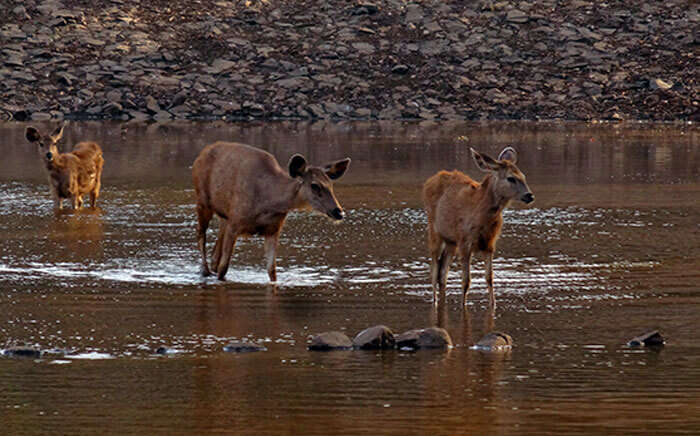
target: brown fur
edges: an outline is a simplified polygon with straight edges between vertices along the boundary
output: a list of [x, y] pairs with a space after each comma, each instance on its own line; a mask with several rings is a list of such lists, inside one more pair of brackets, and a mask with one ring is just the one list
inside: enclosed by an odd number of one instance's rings
[[488, 172], [480, 184], [460, 171], [440, 171], [425, 182], [423, 189], [423, 199], [428, 218], [428, 241], [431, 258], [431, 278], [435, 302], [439, 292], [444, 292], [449, 267], [456, 253], [461, 259], [463, 267], [463, 302], [465, 302], [470, 283], [470, 261], [473, 253], [484, 253], [486, 257], [486, 277], [491, 303], [495, 304], [493, 284], [492, 262], [497, 240], [500, 234], [503, 221], [502, 212], [512, 199], [518, 198], [528, 203], [534, 199], [526, 183], [525, 177], [515, 165], [516, 155], [513, 149], [506, 147], [497, 161], [471, 150], [479, 168]]
[[60, 153], [58, 149], [57, 144], [63, 133], [64, 124], [51, 135], [43, 135], [36, 129], [32, 127], [27, 128], [26, 137], [30, 142], [38, 143], [40, 156], [43, 160], [46, 169], [55, 207], [62, 209], [64, 199], [70, 199], [74, 209], [82, 208], [83, 202], [82, 196], [89, 194], [91, 207], [95, 207], [101, 186], [101, 177], [104, 161], [100, 146], [93, 142], [81, 142], [75, 145], [72, 151], [68, 153]]
[[202, 261], [202, 272], [204, 276], [211, 274], [206, 258], [206, 231], [214, 213], [222, 220], [212, 259], [212, 267], [221, 281], [225, 277], [236, 240], [241, 235], [261, 235], [265, 237], [265, 254], [270, 281], [276, 281], [276, 249], [280, 233], [286, 217], [290, 210], [309, 206], [338, 220], [343, 218], [343, 213], [333, 193], [331, 180], [341, 177], [349, 165], [350, 158], [331, 163], [321, 168], [306, 165], [306, 160], [300, 155], [293, 156], [289, 164], [289, 171], [283, 170], [272, 155], [262, 150], [242, 144], [218, 142], [204, 148], [193, 164], [192, 174], [196, 197], [196, 208], [198, 220], [198, 243]]

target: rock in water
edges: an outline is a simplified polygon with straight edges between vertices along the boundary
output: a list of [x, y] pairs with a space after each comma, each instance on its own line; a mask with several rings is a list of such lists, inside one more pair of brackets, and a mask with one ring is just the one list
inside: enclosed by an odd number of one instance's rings
[[432, 328], [410, 330], [396, 337], [396, 344], [398, 348], [411, 348], [415, 349], [428, 348], [448, 348], [452, 346], [452, 341], [450, 335], [446, 330], [441, 328], [431, 327]]
[[354, 347], [362, 349], [385, 349], [394, 348], [395, 344], [395, 340], [393, 332], [387, 327], [383, 325], [373, 326], [360, 332], [353, 340]]
[[501, 349], [508, 348], [512, 347], [513, 343], [512, 337], [506, 333], [498, 332], [490, 332], [484, 336], [476, 343], [475, 347], [480, 349], [495, 350]]
[[42, 354], [41, 350], [33, 347], [25, 346], [15, 346], [4, 350], [3, 355], [10, 357], [36, 358], [41, 358]]
[[223, 351], [231, 353], [241, 353], [262, 351], [266, 351], [268, 349], [261, 345], [253, 343], [245, 342], [235, 342], [227, 345], [223, 347]]
[[353, 343], [348, 336], [341, 332], [337, 331], [331, 331], [318, 334], [313, 336], [308, 347], [309, 350], [316, 351], [348, 350], [353, 348]]
[[649, 347], [658, 346], [663, 346], [666, 342], [657, 329], [653, 331], [650, 331], [642, 335], [636, 337], [629, 341], [628, 344], [630, 346], [645, 346]]

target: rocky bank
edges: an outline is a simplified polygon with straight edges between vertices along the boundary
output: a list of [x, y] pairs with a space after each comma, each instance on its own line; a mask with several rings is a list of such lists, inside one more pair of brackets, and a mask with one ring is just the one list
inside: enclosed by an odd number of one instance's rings
[[697, 120], [699, 104], [697, 62], [700, 14], [697, 1], [640, 2], [571, 0], [479, 1], [448, 0], [402, 1], [301, 0], [297, 1], [157, 0], [0, 0], [0, 119], [265, 119], [448, 119]]

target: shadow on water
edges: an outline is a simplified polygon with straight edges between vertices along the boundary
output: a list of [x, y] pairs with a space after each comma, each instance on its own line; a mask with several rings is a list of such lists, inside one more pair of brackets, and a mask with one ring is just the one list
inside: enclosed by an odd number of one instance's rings
[[[595, 434], [633, 429], [670, 434], [697, 431], [700, 402], [700, 351], [695, 340], [700, 262], [700, 148], [695, 125], [533, 123], [172, 123], [160, 124], [118, 123], [71, 123], [66, 129], [64, 147], [82, 138], [100, 142], [106, 161], [98, 209], [53, 211], [46, 179], [33, 148], [24, 139], [25, 123], [0, 125], [0, 292], [0, 349], [22, 344], [64, 352], [34, 359], [0, 359], [3, 427], [12, 434], [32, 434], [35, 429], [60, 428], [66, 432], [197, 434], [219, 432], [335, 434], [508, 433], [544, 433]], [[284, 162], [299, 151], [315, 164], [351, 155], [352, 166], [334, 189], [348, 216], [340, 226], [305, 210], [291, 213], [282, 233], [278, 255], [278, 284], [268, 284], [261, 238], [242, 239], [237, 244], [226, 283], [199, 276], [190, 165], [203, 146], [217, 140], [234, 140], [260, 146]], [[515, 204], [507, 212], [494, 263], [497, 309], [489, 309], [482, 260], [475, 261], [468, 304], [462, 306], [459, 268], [449, 273], [446, 292], [432, 305], [421, 183], [437, 170], [458, 168], [479, 178], [468, 151], [470, 147], [495, 155], [506, 144], [514, 145], [537, 201], [528, 207]], [[397, 332], [432, 326], [445, 327], [456, 346], [448, 351], [357, 351], [312, 354], [306, 348], [309, 335], [338, 329], [351, 337], [364, 328], [384, 323]], [[495, 353], [471, 348], [485, 333], [502, 330], [514, 338], [513, 350]], [[659, 350], [628, 348], [626, 340], [655, 327], [667, 337], [667, 346]], [[222, 353], [223, 346], [233, 341], [263, 344], [268, 351], [245, 354]], [[105, 409], [110, 412], [110, 429], [104, 426]], [[159, 346], [174, 352], [156, 355]]]

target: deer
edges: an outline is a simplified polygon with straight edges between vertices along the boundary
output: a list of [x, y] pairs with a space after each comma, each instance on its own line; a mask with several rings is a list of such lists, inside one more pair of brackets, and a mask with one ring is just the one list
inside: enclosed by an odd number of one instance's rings
[[38, 144], [38, 151], [46, 170], [55, 208], [62, 209], [64, 199], [70, 199], [73, 209], [78, 211], [83, 205], [83, 195], [90, 194], [90, 207], [95, 208], [101, 187], [101, 178], [104, 162], [102, 150], [98, 144], [93, 142], [78, 142], [69, 153], [60, 153], [57, 144], [63, 135], [64, 129], [67, 123], [64, 123], [48, 135], [43, 134], [33, 127], [27, 127], [25, 134], [27, 141]]
[[[242, 236], [260, 235], [264, 237], [264, 256], [270, 282], [276, 282], [276, 254], [279, 236], [288, 213], [295, 209], [311, 208], [338, 222], [346, 216], [334, 194], [333, 181], [339, 179], [349, 167], [350, 158], [335, 161], [319, 167], [310, 165], [302, 154], [295, 154], [290, 158], [287, 170], [283, 169], [273, 155], [263, 150], [244, 144], [220, 141], [207, 146], [199, 154], [192, 166], [192, 176], [196, 198], [197, 232], [198, 247], [201, 255], [201, 274], [206, 277], [215, 272], [219, 281], [225, 279], [236, 240]], [[219, 229], [212, 256], [211, 271], [207, 262], [206, 234], [210, 221], [215, 214], [220, 220]]]
[[487, 173], [481, 182], [477, 182], [461, 171], [440, 171], [431, 177], [424, 183], [422, 195], [428, 218], [427, 236], [431, 261], [430, 270], [434, 301], [445, 291], [448, 271], [456, 253], [461, 260], [462, 268], [462, 305], [466, 304], [471, 281], [470, 272], [470, 265], [472, 254], [483, 254], [485, 258], [485, 275], [489, 296], [490, 307], [495, 309], [495, 298], [493, 284], [493, 257], [503, 222], [502, 211], [515, 199], [527, 204], [534, 202], [534, 196], [527, 184], [525, 175], [516, 167], [517, 153], [512, 147], [505, 147], [496, 160], [487, 155], [470, 148], [471, 154], [478, 168]]

